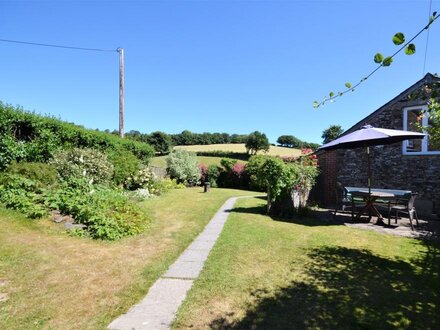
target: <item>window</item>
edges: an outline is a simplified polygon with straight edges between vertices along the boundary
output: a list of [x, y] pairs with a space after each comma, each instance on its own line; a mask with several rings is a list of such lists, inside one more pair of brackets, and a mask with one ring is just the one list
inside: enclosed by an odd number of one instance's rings
[[[428, 108], [425, 104], [425, 106], [410, 107], [403, 110], [403, 129], [408, 131], [421, 132], [426, 133], [422, 127], [430, 125], [430, 121], [426, 113]], [[440, 154], [440, 145], [435, 145], [429, 141], [429, 136], [427, 136], [423, 139], [408, 140], [403, 142], [403, 154], [410, 155]]]

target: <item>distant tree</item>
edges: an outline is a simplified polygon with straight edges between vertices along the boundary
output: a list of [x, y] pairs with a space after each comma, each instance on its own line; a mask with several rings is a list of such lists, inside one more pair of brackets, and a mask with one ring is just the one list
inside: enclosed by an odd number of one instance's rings
[[269, 150], [270, 146], [268, 139], [265, 134], [258, 131], [256, 131], [248, 135], [245, 146], [248, 153], [249, 154], [256, 154], [257, 152], [262, 150], [266, 152]]
[[337, 137], [343, 133], [343, 130], [341, 126], [339, 125], [329, 125], [331, 126], [327, 129], [323, 131], [322, 135], [323, 143], [325, 144], [330, 142], [337, 138]]
[[230, 143], [237, 144], [246, 143], [246, 142], [248, 135], [244, 134], [232, 134], [230, 137]]
[[304, 142], [292, 135], [283, 135], [278, 138], [277, 143], [281, 145], [281, 146], [293, 148], [300, 148], [302, 147]]
[[147, 138], [147, 142], [152, 146], [153, 146], [156, 152], [162, 155], [164, 154], [168, 154], [170, 151], [172, 145], [172, 141], [171, 137], [167, 134], [163, 132], [159, 131], [158, 131], [151, 133]]

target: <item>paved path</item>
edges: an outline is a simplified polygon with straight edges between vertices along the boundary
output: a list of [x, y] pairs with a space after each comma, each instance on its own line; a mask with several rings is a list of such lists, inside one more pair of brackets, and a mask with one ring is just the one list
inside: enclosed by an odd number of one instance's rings
[[169, 329], [179, 307], [184, 300], [195, 279], [198, 277], [203, 267], [204, 263], [221, 232], [229, 214], [238, 197], [233, 197], [226, 201], [214, 216], [201, 234], [195, 239], [161, 278], [157, 280], [149, 290], [145, 298], [138, 304], [134, 306], [127, 312], [112, 322], [108, 327], [110, 329], [126, 330], [141, 329], [155, 330], [158, 329]]

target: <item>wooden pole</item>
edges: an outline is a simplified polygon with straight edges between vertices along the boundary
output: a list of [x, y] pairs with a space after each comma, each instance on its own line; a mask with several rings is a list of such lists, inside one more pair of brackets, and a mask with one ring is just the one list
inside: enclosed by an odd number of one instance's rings
[[119, 53], [119, 133], [120, 137], [124, 138], [124, 49], [122, 48], [118, 48], [117, 50]]

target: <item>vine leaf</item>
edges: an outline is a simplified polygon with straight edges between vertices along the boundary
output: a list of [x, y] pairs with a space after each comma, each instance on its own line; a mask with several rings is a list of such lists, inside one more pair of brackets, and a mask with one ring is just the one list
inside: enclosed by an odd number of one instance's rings
[[403, 33], [399, 32], [397, 33], [393, 36], [392, 40], [395, 45], [400, 45], [404, 43], [405, 41], [405, 37]]
[[393, 61], [392, 57], [389, 56], [389, 57], [384, 58], [382, 64], [385, 68], [386, 67], [390, 66]]
[[408, 45], [405, 49], [405, 54], [408, 55], [412, 55], [416, 52], [416, 48], [415, 44], [412, 44], [412, 43]]
[[374, 57], [374, 62], [378, 64], [382, 63], [382, 62], [384, 58], [384, 56], [380, 53], [376, 53]]
[[314, 101], [313, 106], [314, 108], [318, 108], [319, 106], [319, 102], [318, 101]]
[[351, 83], [347, 82], [346, 84], [345, 82], [345, 86], [349, 89], [352, 87]]

